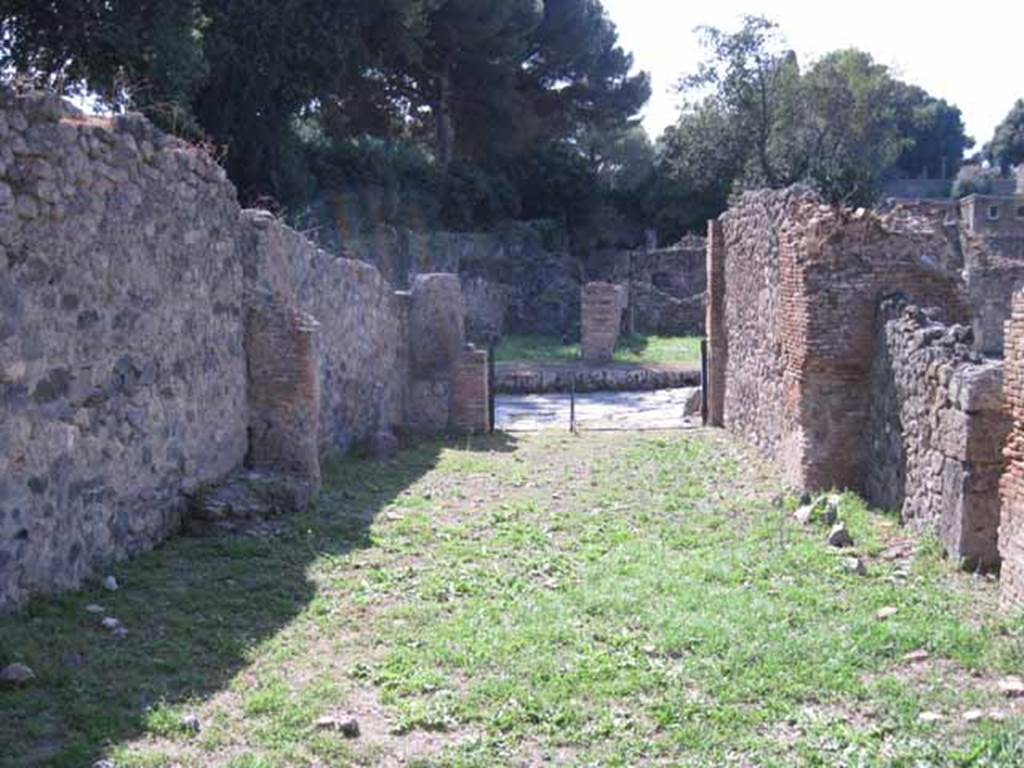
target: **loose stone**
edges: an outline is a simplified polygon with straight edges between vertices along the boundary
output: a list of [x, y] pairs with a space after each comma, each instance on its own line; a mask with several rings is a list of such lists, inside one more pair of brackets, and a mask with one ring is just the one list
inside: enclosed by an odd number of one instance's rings
[[1019, 698], [1024, 696], [1024, 679], [1016, 676], [1009, 676], [999, 681], [998, 688], [1001, 694], [1008, 698]]
[[843, 523], [837, 523], [832, 529], [828, 538], [828, 545], [834, 548], [845, 548], [852, 547], [855, 542], [847, 530]]
[[8, 686], [23, 686], [36, 679], [36, 675], [32, 669], [26, 665], [19, 663], [12, 663], [5, 667], [0, 673], [0, 682]]

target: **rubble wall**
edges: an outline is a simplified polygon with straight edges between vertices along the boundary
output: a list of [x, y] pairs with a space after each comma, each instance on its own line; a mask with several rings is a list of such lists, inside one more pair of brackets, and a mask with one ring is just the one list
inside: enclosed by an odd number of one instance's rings
[[938, 320], [941, 313], [890, 300], [880, 308], [877, 330], [878, 338], [871, 378], [871, 408], [868, 431], [868, 454], [865, 494], [868, 501], [879, 508], [898, 511], [904, 523], [915, 530], [936, 533], [948, 554], [968, 567], [992, 568], [998, 563], [997, 532], [999, 521], [998, 483], [1003, 470], [1002, 450], [1009, 426], [1005, 415], [1002, 390], [1003, 362], [983, 360], [972, 348], [972, 331], [967, 325], [946, 325]]
[[150, 547], [177, 528], [184, 506], [182, 493], [221, 476], [243, 460], [247, 445], [246, 369], [242, 320], [243, 273], [238, 247], [241, 222], [234, 190], [215, 161], [132, 116], [107, 120], [83, 117], [54, 96], [18, 96], [0, 90], [0, 607], [12, 604], [31, 592], [72, 587], [103, 563]]
[[[141, 117], [88, 118], [54, 95], [0, 92], [0, 610], [16, 605], [30, 594], [72, 587], [110, 562], [149, 548], [179, 528], [190, 498], [246, 466], [318, 479], [318, 456], [365, 439], [381, 439], [411, 422], [438, 430], [450, 427], [452, 372], [465, 346], [459, 277], [433, 275], [429, 283], [447, 285], [446, 293], [423, 291], [419, 299], [394, 291], [373, 265], [329, 255], [264, 211], [242, 211], [221, 167], [202, 151], [158, 131]], [[411, 401], [410, 306], [422, 317], [445, 317], [451, 326], [418, 339], [419, 354], [443, 340], [445, 356], [428, 374], [433, 386]], [[439, 422], [422, 418], [422, 413], [440, 414]]]

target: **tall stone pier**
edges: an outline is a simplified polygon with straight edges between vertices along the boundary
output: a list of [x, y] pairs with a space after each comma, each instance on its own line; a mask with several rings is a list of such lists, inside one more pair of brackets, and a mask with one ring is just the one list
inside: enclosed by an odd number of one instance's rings
[[582, 317], [582, 354], [585, 362], [591, 364], [607, 363], [612, 360], [621, 325], [622, 303], [619, 288], [614, 283], [592, 282], [583, 286], [581, 299]]

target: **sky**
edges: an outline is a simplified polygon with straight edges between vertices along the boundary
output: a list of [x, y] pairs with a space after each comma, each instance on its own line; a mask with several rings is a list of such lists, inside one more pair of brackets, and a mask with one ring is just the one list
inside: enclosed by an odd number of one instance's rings
[[636, 69], [648, 71], [652, 78], [652, 97], [644, 115], [644, 125], [654, 139], [674, 120], [680, 97], [671, 90], [682, 74], [692, 72], [705, 55], [693, 30], [699, 25], [710, 25], [729, 30], [738, 28], [743, 14], [763, 15], [778, 23], [789, 47], [796, 51], [802, 66], [820, 55], [839, 48], [856, 47], [868, 52], [879, 62], [887, 65], [900, 77], [961, 108], [968, 133], [981, 145], [988, 141], [1017, 98], [1024, 98], [1024, 0], [993, 0], [983, 3], [928, 3], [904, 0], [861, 0], [854, 2], [799, 0], [714, 0], [710, 2], [688, 2], [684, 0], [602, 0], [604, 7], [617, 26], [621, 44], [634, 55]]

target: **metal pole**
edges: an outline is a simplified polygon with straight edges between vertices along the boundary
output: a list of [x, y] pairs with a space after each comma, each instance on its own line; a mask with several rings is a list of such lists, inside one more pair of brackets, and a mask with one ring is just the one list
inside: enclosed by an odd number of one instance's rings
[[570, 433], [576, 433], [575, 402], [575, 397], [576, 377], [574, 373], [571, 380], [570, 391]]
[[708, 397], [708, 384], [709, 380], [708, 359], [708, 346], [707, 339], [703, 338], [700, 343], [701, 369], [701, 409], [702, 425], [707, 426], [709, 418]]
[[494, 433], [496, 426], [496, 367], [495, 360], [496, 342], [492, 341], [489, 346], [488, 353], [488, 402], [489, 424], [489, 432]]

